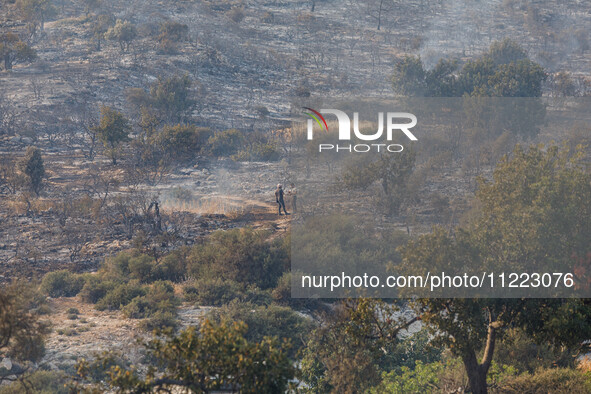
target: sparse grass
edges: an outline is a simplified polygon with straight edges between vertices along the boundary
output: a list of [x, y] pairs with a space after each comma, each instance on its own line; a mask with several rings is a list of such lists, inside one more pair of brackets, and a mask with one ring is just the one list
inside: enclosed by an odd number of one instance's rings
[[62, 328], [64, 329], [59, 329], [56, 331], [58, 335], [69, 336], [73, 336], [78, 335], [78, 330], [77, 332], [76, 328]]
[[40, 315], [48, 315], [52, 313], [51, 307], [45, 303], [37, 308], [37, 313]]
[[230, 218], [239, 216], [243, 214], [247, 211], [247, 207], [238, 200], [228, 196], [212, 196], [210, 197], [204, 197], [196, 199], [186, 200], [175, 199], [175, 198], [164, 200], [162, 204], [163, 208], [162, 209], [167, 212], [187, 212], [199, 214], [222, 214]]
[[74, 17], [64, 18], [57, 21], [54, 24], [55, 27], [78, 26], [82, 25], [86, 23], [90, 20], [90, 17], [88, 17], [84, 15], [78, 17]]

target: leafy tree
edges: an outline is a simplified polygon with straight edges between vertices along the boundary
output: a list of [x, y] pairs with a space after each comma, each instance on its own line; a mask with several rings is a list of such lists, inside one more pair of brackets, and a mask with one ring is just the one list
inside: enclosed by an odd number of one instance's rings
[[[494, 74], [496, 65], [490, 57], [484, 56], [481, 58], [467, 62], [463, 67], [458, 77], [458, 83], [459, 87], [458, 94], [462, 94], [465, 93], [478, 96], [479, 95], [483, 96], [486, 95], [486, 89], [484, 89], [488, 84], [489, 77]], [[483, 94], [479, 94], [483, 88], [484, 90]]]
[[160, 77], [150, 88], [150, 94], [153, 107], [160, 112], [162, 118], [173, 121], [181, 121], [189, 117], [196, 103], [191, 98], [190, 90], [192, 82], [187, 74], [182, 76], [174, 76], [167, 78]]
[[38, 195], [42, 187], [42, 182], [45, 175], [45, 169], [40, 149], [33, 146], [29, 146], [23, 158], [20, 163], [20, 168], [22, 173], [25, 177], [30, 187], [35, 194]]
[[210, 152], [215, 156], [228, 156], [237, 153], [244, 141], [244, 135], [239, 130], [233, 129], [218, 132], [209, 138], [208, 143]]
[[105, 35], [106, 39], [118, 42], [122, 51], [129, 50], [130, 45], [137, 36], [137, 30], [135, 26], [131, 22], [118, 19], [113, 27], [109, 28]]
[[178, 124], [174, 126], [165, 125], [162, 130], [153, 138], [153, 142], [158, 145], [163, 153], [170, 157], [174, 156], [175, 160], [181, 162], [189, 158], [193, 157], [198, 153], [210, 134], [209, 129], [198, 128], [193, 125], [188, 125]]
[[412, 96], [444, 97], [456, 95], [456, 78], [454, 74], [457, 69], [457, 62], [453, 60], [449, 61], [441, 59], [432, 70], [426, 70], [423, 65], [420, 57], [406, 56], [395, 64], [395, 70], [392, 79], [394, 90], [398, 93], [403, 95]]
[[[39, 305], [37, 298], [32, 292], [32, 288], [19, 284], [13, 284], [0, 290], [0, 354], [20, 362], [35, 361], [40, 360], [44, 353], [44, 344], [45, 326], [38, 320], [38, 315], [33, 309]], [[19, 375], [27, 370], [13, 363], [12, 368], [8, 371], [0, 366], [0, 383], [11, 375]]]
[[376, 160], [368, 161], [363, 159], [349, 162], [345, 166], [342, 175], [342, 182], [346, 188], [355, 189], [364, 189], [373, 183], [377, 181], [380, 185], [384, 195], [383, 204], [386, 212], [391, 215], [397, 214], [402, 204], [408, 200], [408, 194], [407, 183], [414, 169], [416, 154], [412, 149], [398, 154], [381, 154]]
[[405, 56], [395, 64], [394, 73], [392, 79], [393, 87], [396, 92], [403, 95], [417, 96], [421, 96], [425, 94], [427, 90], [426, 83], [426, 75], [427, 73], [420, 58], [421, 57]]
[[256, 142], [258, 143], [251, 144], [236, 154], [232, 156], [232, 159], [238, 161], [275, 161], [280, 159], [280, 153], [276, 145], [272, 143], [268, 142]]
[[11, 32], [0, 34], [0, 56], [4, 62], [4, 69], [8, 70], [12, 69], [13, 65], [19, 63], [23, 63], [33, 61], [36, 57], [36, 51], [23, 41], [15, 34]]
[[212, 234], [206, 243], [193, 247], [188, 258], [188, 273], [195, 277], [219, 278], [223, 280], [230, 280], [247, 284], [255, 284], [261, 288], [266, 289], [275, 286], [277, 280], [286, 270], [289, 265], [287, 251], [289, 247], [283, 240], [278, 240], [272, 243], [266, 241], [267, 232], [255, 231], [249, 228], [243, 228], [224, 231], [218, 231]]
[[486, 56], [490, 58], [495, 65], [515, 63], [521, 60], [527, 59], [527, 54], [523, 48], [516, 42], [508, 38], [492, 43]]
[[117, 151], [120, 144], [130, 140], [128, 134], [131, 129], [129, 122], [122, 113], [108, 106], [101, 106], [101, 118], [99, 124], [94, 128], [98, 134], [99, 138], [107, 150], [113, 164], [117, 165]]
[[255, 342], [259, 342], [266, 337], [277, 337], [281, 339], [288, 339], [293, 346], [288, 353], [290, 357], [294, 357], [303, 346], [307, 337], [314, 325], [310, 319], [287, 307], [283, 307], [275, 305], [262, 306], [258, 306], [248, 302], [243, 303], [237, 302], [233, 302], [212, 311], [208, 314], [212, 321], [217, 322], [222, 322], [241, 321], [245, 322], [248, 328], [244, 335], [247, 340]]
[[83, 277], [67, 270], [61, 270], [48, 273], [44, 276], [40, 287], [43, 292], [54, 298], [61, 297], [73, 297], [77, 295], [84, 286], [85, 282]]
[[[184, 164], [195, 157], [202, 149], [205, 145], [211, 133], [208, 128], [199, 128], [193, 125], [187, 125], [179, 124], [172, 126], [166, 125], [160, 130], [156, 127], [157, 122], [146, 109], [142, 109], [142, 115], [147, 114], [151, 117], [142, 116], [140, 126], [144, 132], [144, 134], [135, 139], [132, 145], [136, 156], [136, 163], [145, 170], [149, 180], [153, 182], [157, 181], [175, 165]], [[150, 122], [154, 119], [154, 123]]]
[[[571, 267], [574, 259], [581, 259], [580, 265], [574, 268], [582, 278], [581, 286], [585, 286], [584, 275], [590, 270], [584, 259], [591, 251], [588, 240], [591, 236], [591, 212], [587, 203], [591, 197], [591, 175], [582, 168], [581, 151], [569, 158], [569, 152], [553, 146], [546, 150], [541, 147], [532, 147], [527, 151], [517, 146], [512, 157], [503, 159], [494, 171], [494, 182], [481, 181], [476, 197], [481, 205], [480, 217], [467, 227], [458, 229], [453, 237], [441, 228], [412, 241], [402, 250], [404, 259], [398, 267], [401, 273], [410, 268], [415, 276], [419, 271], [453, 270], [451, 264], [477, 270], [492, 266], [497, 270], [507, 272], [552, 271], [552, 267]], [[591, 334], [591, 302], [587, 299], [484, 299], [445, 299], [430, 298], [416, 300], [415, 307], [422, 320], [431, 330], [436, 344], [449, 347], [453, 354], [461, 358], [467, 372], [471, 393], [487, 393], [487, 374], [492, 364], [496, 343], [508, 328], [520, 328], [537, 342], [576, 348], [584, 347], [583, 343]], [[481, 360], [476, 356], [482, 350]]]
[[160, 33], [157, 38], [158, 42], [159, 52], [165, 54], [173, 54], [177, 52], [177, 44], [186, 40], [188, 36], [188, 26], [174, 21], [166, 21], [160, 25]]
[[426, 346], [425, 342], [412, 337], [405, 340], [399, 338], [398, 333], [415, 322], [418, 318], [397, 317], [398, 307], [375, 299], [363, 298], [339, 303], [326, 315], [320, 319], [320, 326], [311, 333], [301, 363], [302, 377], [308, 386], [310, 392], [327, 392], [350, 393], [362, 392], [380, 381], [381, 371], [387, 371], [406, 365], [414, 365], [416, 360], [431, 362], [439, 359], [439, 352]]
[[394, 90], [400, 94], [412, 96], [445, 97], [455, 97], [467, 94], [479, 96], [512, 97], [541, 97], [541, 86], [547, 76], [542, 67], [528, 59], [525, 51], [514, 41], [507, 39], [502, 41], [493, 43], [487, 52], [477, 59], [469, 61], [457, 73], [457, 62], [441, 60], [432, 70], [425, 70], [420, 57], [406, 56], [395, 64], [392, 80]]
[[562, 71], [554, 76], [554, 89], [556, 95], [566, 97], [575, 96], [577, 92], [577, 89], [575, 84], [569, 73]]
[[69, 394], [71, 391], [67, 388], [68, 377], [63, 371], [53, 371], [37, 370], [21, 375], [18, 380], [8, 385], [4, 385], [0, 386], [0, 394], [28, 394], [32, 393], [45, 394]]
[[192, 97], [191, 87], [193, 83], [188, 75], [182, 76], [173, 76], [168, 78], [161, 76], [150, 87], [149, 94], [140, 88], [127, 90], [127, 98], [138, 110], [149, 109], [153, 119], [152, 123], [156, 124], [163, 121], [168, 123], [181, 122], [189, 119], [196, 104], [196, 102]]
[[499, 65], [493, 75], [489, 77], [488, 83], [490, 91], [490, 95], [500, 97], [540, 97], [542, 92], [542, 83], [546, 78], [546, 74], [541, 66], [527, 59], [523, 59], [518, 61]]
[[435, 97], [449, 97], [457, 95], [457, 80], [455, 74], [458, 67], [457, 61], [453, 60], [447, 60], [441, 59], [435, 66], [434, 68], [426, 72], [425, 80], [427, 89], [428, 96]]
[[174, 21], [166, 21], [161, 24], [159, 28], [160, 33], [158, 37], [158, 41], [169, 40], [175, 42], [183, 41], [187, 39], [189, 29], [187, 25]]
[[[294, 377], [294, 368], [286, 353], [287, 344], [280, 344], [277, 339], [268, 337], [259, 342], [248, 342], [244, 336], [248, 327], [242, 322], [214, 324], [207, 320], [201, 324], [200, 328], [190, 327], [175, 336], [169, 331], [163, 339], [158, 338], [151, 341], [146, 345], [149, 354], [160, 368], [150, 367], [145, 377], [133, 369], [126, 369], [119, 366], [112, 366], [108, 383], [110, 388], [123, 392], [152, 392], [169, 391], [175, 388], [185, 388], [194, 393], [205, 393], [228, 390], [246, 393], [277, 393], [286, 391], [289, 380]], [[79, 365], [79, 374], [85, 378], [89, 373], [89, 364], [83, 360]]]
[[97, 51], [101, 51], [101, 43], [105, 36], [105, 35], [112, 26], [114, 22], [113, 16], [109, 14], [102, 14], [97, 16], [94, 19], [92, 26], [93, 35], [97, 43]]
[[50, 0], [18, 0], [17, 5], [19, 8], [25, 19], [30, 21], [39, 22], [41, 30], [43, 30], [45, 21], [49, 18], [56, 14], [57, 10]]

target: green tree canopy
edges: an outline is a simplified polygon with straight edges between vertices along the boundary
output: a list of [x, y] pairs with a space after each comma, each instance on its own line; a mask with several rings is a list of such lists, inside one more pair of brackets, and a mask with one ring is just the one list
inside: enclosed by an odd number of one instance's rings
[[97, 42], [97, 51], [101, 51], [101, 43], [105, 35], [112, 26], [114, 22], [114, 16], [107, 14], [102, 14], [96, 16], [93, 21], [92, 28], [93, 35]]
[[11, 32], [0, 34], [0, 56], [4, 62], [4, 69], [8, 70], [12, 69], [13, 65], [19, 63], [23, 63], [33, 61], [37, 56], [36, 51], [23, 41], [15, 34]]
[[508, 39], [493, 43], [487, 52], [477, 59], [466, 62], [458, 72], [457, 61], [441, 59], [434, 68], [430, 70], [425, 69], [420, 57], [406, 56], [395, 64], [392, 80], [394, 90], [399, 94], [411, 96], [444, 97], [457, 97], [465, 94], [481, 96], [506, 97], [541, 97], [541, 86], [547, 76], [542, 67], [528, 59], [525, 51], [514, 41]]
[[33, 146], [29, 146], [23, 158], [20, 163], [21, 171], [26, 178], [27, 182], [34, 193], [38, 196], [42, 186], [42, 182], [45, 175], [45, 169], [40, 149]]
[[43, 30], [45, 21], [57, 13], [57, 10], [50, 0], [18, 0], [17, 4], [22, 14], [25, 19], [33, 22], [40, 23], [41, 30]]
[[[45, 350], [44, 344], [45, 326], [39, 320], [39, 315], [33, 310], [42, 303], [42, 298], [34, 290], [32, 286], [12, 284], [0, 290], [0, 354], [14, 361], [24, 362], [40, 360]], [[9, 372], [4, 366], [0, 366], [0, 383], [10, 375], [19, 375], [26, 371], [21, 367], [14, 365]]]
[[[121, 392], [153, 392], [168, 391], [175, 388], [185, 388], [194, 393], [209, 393], [216, 390], [249, 393], [280, 393], [286, 391], [289, 380], [293, 378], [295, 369], [286, 354], [287, 343], [280, 344], [277, 339], [267, 337], [259, 342], [249, 342], [244, 338], [247, 328], [243, 322], [228, 322], [217, 325], [207, 320], [202, 323], [200, 328], [191, 327], [175, 335], [169, 332], [163, 339], [157, 338], [147, 344], [147, 350], [159, 368], [151, 366], [144, 378], [135, 369], [127, 370], [119, 366], [112, 367], [108, 381], [109, 386]], [[85, 377], [89, 372], [88, 363], [83, 361], [79, 366], [79, 373]]]
[[[402, 272], [451, 272], [459, 266], [478, 271], [493, 267], [495, 271], [518, 272], [554, 272], [558, 269], [577, 272], [577, 286], [590, 286], [584, 277], [590, 270], [588, 257], [591, 252], [591, 210], [588, 203], [591, 199], [591, 174], [583, 167], [581, 151], [570, 157], [567, 149], [561, 150], [554, 146], [549, 147], [533, 146], [528, 151], [518, 146], [511, 157], [506, 158], [499, 163], [490, 182], [481, 181], [476, 195], [481, 207], [479, 218], [466, 227], [458, 229], [453, 236], [440, 228], [411, 242], [402, 250], [403, 260], [398, 269]], [[466, 299], [425, 298], [416, 300], [415, 307], [423, 322], [431, 329], [435, 343], [449, 347], [453, 353], [462, 359], [468, 375], [471, 393], [487, 393], [486, 375], [492, 363], [496, 340], [510, 327], [519, 327], [537, 341], [555, 345], [579, 348], [591, 335], [591, 302], [587, 299], [551, 299], [529, 298], [497, 299]], [[482, 360], [476, 357], [482, 351]]]
[[405, 366], [414, 366], [416, 361], [431, 362], [439, 359], [440, 351], [430, 347], [424, 332], [401, 338], [399, 333], [417, 321], [417, 317], [407, 317], [398, 313], [399, 308], [380, 300], [362, 298], [354, 300], [348, 300], [338, 303], [320, 319], [320, 325], [312, 331], [301, 362], [302, 376], [307, 385], [308, 392], [317, 393], [333, 392], [338, 393], [355, 393], [362, 392], [379, 382], [381, 373]]
[[127, 92], [127, 98], [138, 110], [145, 109], [149, 109], [155, 118], [160, 121], [170, 123], [181, 122], [189, 120], [192, 112], [197, 103], [192, 97], [191, 87], [193, 83], [188, 75], [167, 77], [161, 76], [150, 86], [149, 93], [140, 88], [129, 89]]
[[117, 163], [117, 151], [121, 143], [129, 140], [128, 134], [131, 129], [129, 122], [123, 114], [108, 106], [101, 106], [101, 118], [99, 124], [94, 128], [98, 134], [99, 138], [103, 143], [111, 160], [114, 165]]
[[364, 189], [375, 182], [379, 182], [384, 197], [381, 202], [384, 210], [387, 214], [392, 215], [398, 214], [402, 204], [409, 200], [407, 184], [414, 170], [416, 158], [416, 152], [411, 149], [395, 154], [382, 154], [373, 160], [368, 160], [363, 158], [345, 163], [341, 176], [343, 185], [347, 188], [352, 189]]
[[131, 22], [118, 19], [113, 27], [109, 28], [105, 35], [106, 39], [118, 42], [122, 51], [129, 50], [130, 45], [137, 36], [137, 30], [135, 26]]

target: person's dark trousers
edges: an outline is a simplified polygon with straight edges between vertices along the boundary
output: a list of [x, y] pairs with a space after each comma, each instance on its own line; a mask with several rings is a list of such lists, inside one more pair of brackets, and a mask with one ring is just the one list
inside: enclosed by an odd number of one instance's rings
[[282, 207], [284, 212], [287, 216], [288, 214], [285, 206], [284, 199], [283, 201], [282, 199], [278, 201], [279, 215], [281, 215], [281, 209]]

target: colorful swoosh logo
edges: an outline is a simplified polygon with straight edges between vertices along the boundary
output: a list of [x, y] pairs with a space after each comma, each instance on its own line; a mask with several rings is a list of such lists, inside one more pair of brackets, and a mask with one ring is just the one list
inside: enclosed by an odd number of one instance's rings
[[325, 130], [328, 131], [328, 128], [327, 123], [322, 115], [317, 111], [311, 108], [307, 107], [302, 107], [305, 109], [312, 112], [313, 113], [305, 112], [303, 113], [307, 115], [308, 115], [314, 119], [317, 122], [321, 129], [324, 127], [320, 121], [321, 119], [323, 123]]

